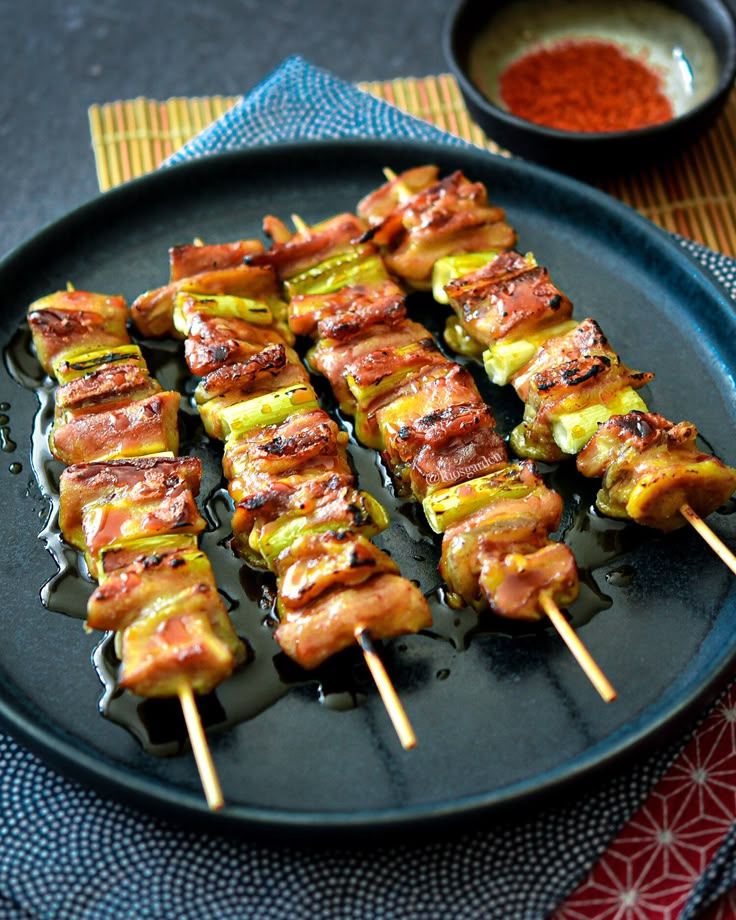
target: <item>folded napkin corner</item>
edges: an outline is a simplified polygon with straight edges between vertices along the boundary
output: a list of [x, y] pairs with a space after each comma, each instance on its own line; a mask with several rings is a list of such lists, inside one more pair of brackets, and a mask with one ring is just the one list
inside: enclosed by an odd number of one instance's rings
[[288, 58], [218, 119], [192, 139], [165, 161], [164, 165], [171, 165], [197, 156], [289, 141], [390, 136], [431, 141], [466, 148], [474, 145], [427, 122], [408, 114], [395, 106], [364, 91], [295, 54]]

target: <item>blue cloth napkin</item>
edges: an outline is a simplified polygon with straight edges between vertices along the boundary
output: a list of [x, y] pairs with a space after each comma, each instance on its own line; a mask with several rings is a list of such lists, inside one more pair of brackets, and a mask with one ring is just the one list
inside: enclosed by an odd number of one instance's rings
[[[529, 811], [515, 821], [484, 823], [458, 836], [370, 847], [270, 845], [186, 830], [134, 810], [62, 778], [6, 736], [0, 735], [0, 801], [3, 827], [0, 836], [0, 918], [105, 920], [269, 918], [273, 920], [316, 920], [393, 918], [431, 920], [498, 918], [505, 920], [538, 920], [548, 915], [587, 873], [618, 830], [643, 801], [687, 738], [667, 747], [595, 787], [584, 801]], [[402, 136], [462, 146], [465, 142], [405, 114], [296, 57], [287, 60], [232, 110], [168, 161], [286, 140], [364, 136]], [[692, 895], [686, 916], [693, 916], [734, 883], [736, 837], [732, 834]], [[682, 241], [736, 296], [736, 262]]]

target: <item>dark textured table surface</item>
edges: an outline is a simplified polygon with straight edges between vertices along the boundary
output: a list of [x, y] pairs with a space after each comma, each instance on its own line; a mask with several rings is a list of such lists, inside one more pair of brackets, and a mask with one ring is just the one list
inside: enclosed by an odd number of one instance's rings
[[160, 99], [178, 95], [240, 94], [248, 91], [286, 57], [296, 53], [350, 81], [426, 75], [446, 69], [441, 49], [442, 25], [452, 4], [447, 0], [374, 0], [370, 3], [337, 3], [327, 0], [217, 0], [198, 4], [171, 0], [78, 0], [53, 3], [48, 0], [0, 0], [0, 27], [4, 81], [0, 105], [0, 198], [3, 218], [0, 222], [0, 251], [4, 254], [47, 223], [98, 193], [87, 115], [88, 105], [143, 95]]

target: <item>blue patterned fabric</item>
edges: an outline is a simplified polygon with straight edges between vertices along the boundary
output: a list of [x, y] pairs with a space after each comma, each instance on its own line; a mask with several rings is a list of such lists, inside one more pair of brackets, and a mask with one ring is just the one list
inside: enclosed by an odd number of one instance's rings
[[470, 146], [463, 140], [448, 134], [360, 90], [296, 56], [287, 60], [220, 119], [174, 154], [167, 162], [174, 163], [196, 156], [269, 144], [279, 141], [358, 137], [402, 137], [447, 143], [456, 146]]
[[[111, 920], [228, 920], [232, 918], [269, 918], [273, 920], [378, 920], [385, 917], [406, 920], [540, 920], [553, 910], [587, 873], [618, 830], [643, 801], [687, 738], [593, 786], [579, 802], [533, 809], [506, 823], [483, 824], [458, 836], [426, 837], [418, 844], [388, 842], [378, 847], [269, 845], [180, 829], [65, 780], [7, 737], [0, 735], [0, 918]], [[296, 58], [291, 58], [219, 121], [170, 160], [289, 139], [388, 135], [464, 144]], [[688, 916], [712, 900], [714, 892], [733, 880], [733, 839], [700, 883]], [[736, 263], [693, 244], [682, 241], [736, 296]]]
[[736, 886], [736, 825], [734, 825], [693, 891], [685, 910], [682, 915], [681, 920], [692, 920], [705, 910], [713, 906], [721, 896]]

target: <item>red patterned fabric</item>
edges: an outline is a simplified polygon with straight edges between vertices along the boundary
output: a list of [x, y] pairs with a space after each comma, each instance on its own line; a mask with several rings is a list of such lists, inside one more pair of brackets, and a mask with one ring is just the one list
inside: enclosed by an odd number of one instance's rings
[[706, 913], [701, 916], [701, 920], [734, 920], [736, 917], [736, 891], [731, 891], [723, 897], [719, 903]]
[[[680, 916], [694, 886], [724, 840], [736, 817], [736, 687], [734, 683], [704, 722], [641, 807], [631, 818], [584, 881], [553, 915], [554, 920], [670, 920]], [[732, 894], [725, 897], [708, 915], [708, 920], [725, 920], [736, 916], [736, 899]]]

